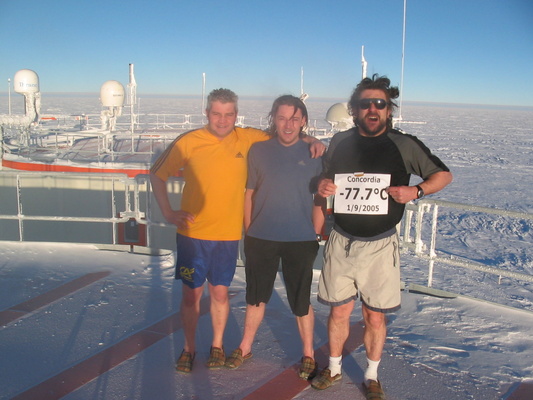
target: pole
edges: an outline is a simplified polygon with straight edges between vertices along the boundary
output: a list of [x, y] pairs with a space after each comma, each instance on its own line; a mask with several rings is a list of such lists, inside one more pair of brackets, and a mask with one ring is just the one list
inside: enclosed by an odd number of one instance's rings
[[367, 62], [364, 56], [364, 46], [363, 44], [361, 54], [362, 72], [362, 79], [365, 79], [367, 76]]
[[403, 117], [402, 116], [403, 94], [404, 69], [405, 48], [406, 24], [406, 1], [408, 0], [404, 0], [403, 21], [402, 43], [402, 47], [401, 70], [400, 93], [399, 109], [399, 113], [398, 120], [402, 121]]
[[202, 73], [202, 113], [205, 117], [206, 116], [205, 109], [206, 106], [205, 101], [205, 94], [206, 76], [206, 72]]
[[11, 80], [12, 79], [8, 78], [8, 114], [11, 115]]

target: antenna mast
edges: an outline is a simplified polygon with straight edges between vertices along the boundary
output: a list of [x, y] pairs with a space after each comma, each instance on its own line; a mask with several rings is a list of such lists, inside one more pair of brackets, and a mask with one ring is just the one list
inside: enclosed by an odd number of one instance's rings
[[304, 70], [302, 65], [301, 70], [301, 83], [300, 98], [304, 103], [305, 101], [310, 96], [306, 93], [304, 93]]
[[130, 62], [129, 67], [129, 85], [128, 83], [129, 90], [129, 94], [130, 116], [131, 132], [133, 133], [135, 128], [136, 118], [135, 112], [134, 108], [137, 103], [137, 91], [136, 93], [137, 86], [136, 81], [134, 75], [134, 64]]
[[403, 117], [402, 116], [403, 92], [404, 74], [404, 69], [405, 47], [406, 25], [406, 1], [408, 0], [404, 0], [403, 21], [402, 43], [402, 47], [401, 70], [400, 93], [399, 109], [399, 113], [398, 120], [402, 121]]
[[367, 76], [367, 62], [364, 56], [364, 44], [362, 47], [361, 57], [362, 71], [362, 79], [366, 78]]
[[205, 111], [205, 88], [206, 76], [206, 72], [202, 73], [202, 110], [201, 108], [202, 115], [206, 116]]
[[11, 80], [9, 77], [8, 79], [8, 114], [11, 115], [11, 84]]
[[300, 95], [303, 95], [304, 93], [304, 74], [303, 65], [301, 68], [301, 86]]

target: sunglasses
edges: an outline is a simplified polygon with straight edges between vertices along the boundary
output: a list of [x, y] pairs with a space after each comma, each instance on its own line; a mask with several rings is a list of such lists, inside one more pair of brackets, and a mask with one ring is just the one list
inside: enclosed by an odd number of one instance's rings
[[359, 100], [359, 108], [364, 110], [369, 109], [371, 104], [375, 104], [374, 105], [378, 110], [382, 110], [387, 107], [388, 104], [386, 100], [379, 98], [367, 98]]

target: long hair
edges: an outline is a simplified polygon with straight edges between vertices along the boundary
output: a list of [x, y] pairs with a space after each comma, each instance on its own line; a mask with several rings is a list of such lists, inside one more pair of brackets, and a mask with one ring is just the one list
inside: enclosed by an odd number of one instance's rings
[[307, 128], [308, 120], [308, 112], [306, 107], [303, 101], [299, 98], [292, 95], [284, 95], [279, 97], [274, 101], [270, 112], [268, 116], [268, 125], [267, 132], [274, 136], [276, 135], [275, 117], [277, 113], [280, 106], [285, 105], [294, 107], [294, 113], [300, 110], [304, 119], [305, 117], [305, 124], [302, 128], [300, 132], [300, 137], [303, 131]]
[[207, 104], [206, 108], [208, 112], [211, 110], [212, 104], [214, 101], [218, 101], [222, 103], [233, 103], [235, 106], [235, 111], [238, 112], [238, 96], [232, 91], [228, 89], [223, 88], [219, 88], [214, 90], [209, 93], [207, 100]]
[[392, 128], [392, 117], [393, 111], [397, 108], [397, 104], [393, 100], [399, 97], [399, 90], [397, 86], [390, 86], [390, 80], [385, 76], [379, 76], [378, 74], [374, 74], [371, 78], [364, 78], [355, 88], [348, 102], [348, 110], [353, 119], [356, 124], [356, 116], [359, 110], [359, 101], [362, 92], [369, 89], [380, 90], [384, 92], [387, 98], [388, 106], [391, 112], [390, 117], [387, 121], [387, 127], [388, 129]]

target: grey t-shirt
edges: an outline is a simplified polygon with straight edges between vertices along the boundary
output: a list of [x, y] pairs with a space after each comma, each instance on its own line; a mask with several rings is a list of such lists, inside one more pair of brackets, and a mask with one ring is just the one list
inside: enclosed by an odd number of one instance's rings
[[317, 182], [322, 170], [322, 158], [311, 158], [308, 144], [300, 140], [293, 145], [288, 147], [281, 145], [275, 137], [267, 141], [257, 143], [252, 146], [248, 155], [248, 178], [246, 188], [254, 190], [253, 204], [251, 222], [247, 235], [260, 239], [278, 241], [307, 241], [316, 240], [316, 235], [312, 221], [313, 195], [316, 191]]

